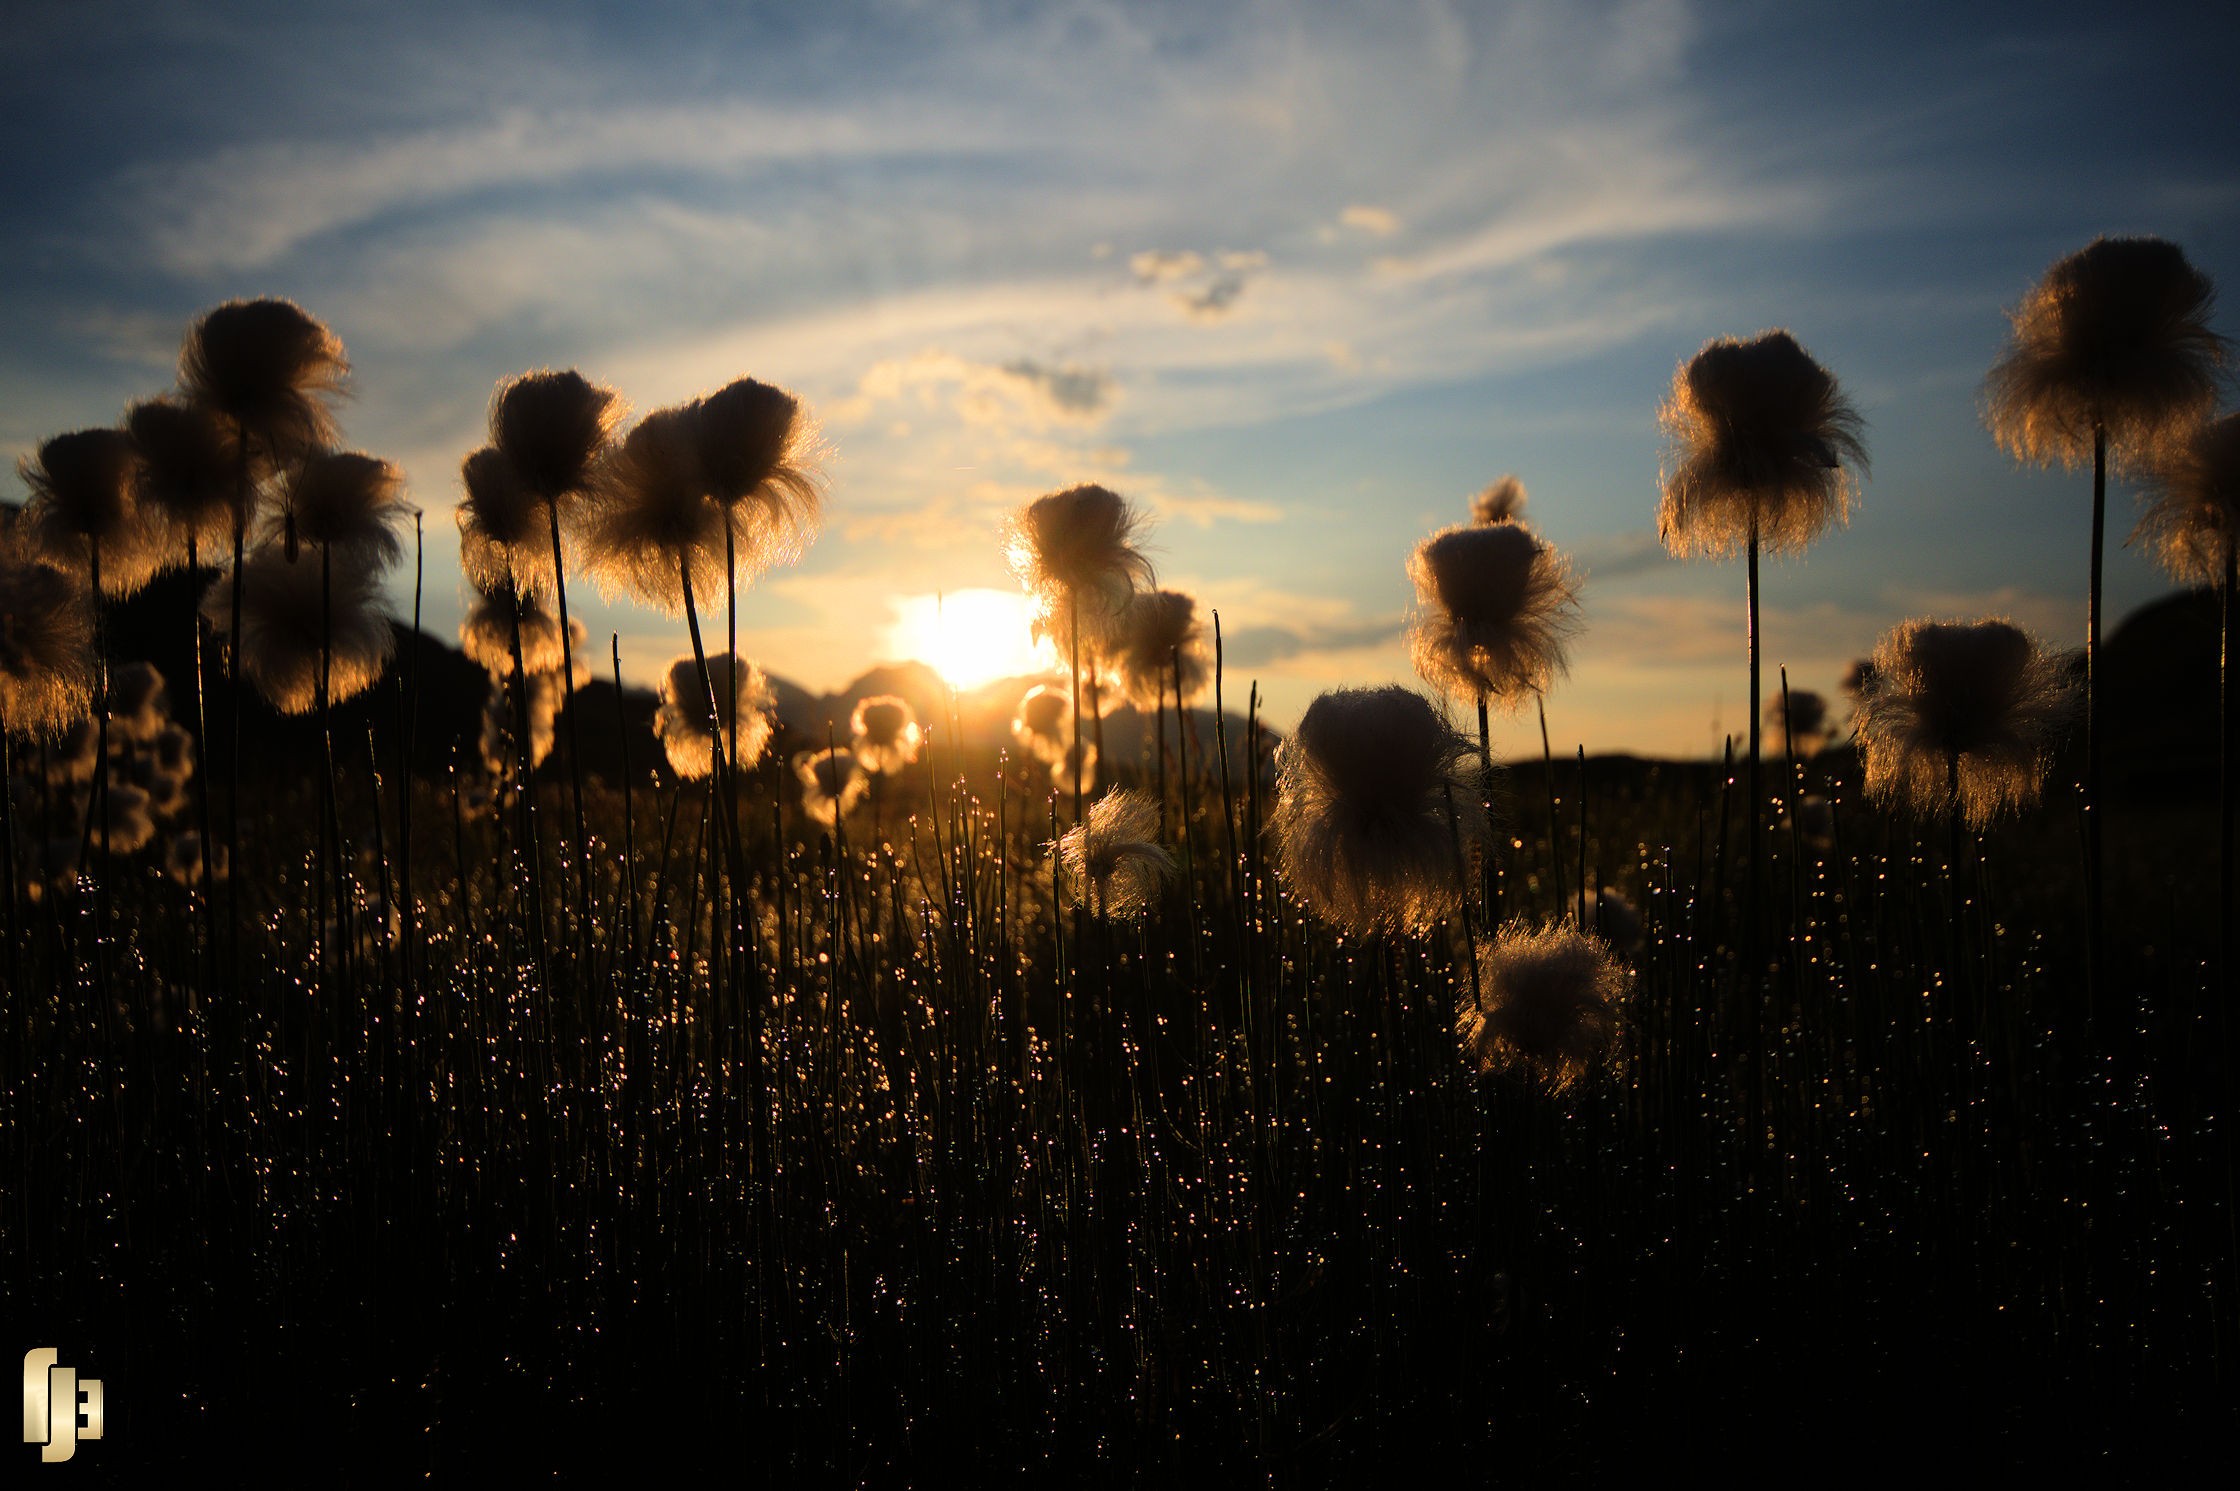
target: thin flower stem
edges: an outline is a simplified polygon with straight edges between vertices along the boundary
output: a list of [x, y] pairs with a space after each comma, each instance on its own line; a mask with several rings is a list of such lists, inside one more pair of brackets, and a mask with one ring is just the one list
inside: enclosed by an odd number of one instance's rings
[[519, 812], [523, 856], [530, 901], [529, 929], [533, 957], [538, 970], [540, 989], [549, 990], [545, 943], [545, 918], [533, 782], [533, 744], [520, 625], [521, 604], [518, 586], [509, 575], [505, 587], [510, 637]]
[[[209, 754], [203, 655], [203, 622], [196, 592], [191, 591], [189, 623], [192, 634], [192, 679], [195, 720], [195, 749], [201, 761], [192, 783], [203, 852], [205, 871], [199, 894], [204, 943], [202, 963], [206, 987], [214, 981], [217, 942], [214, 905], [208, 872], [216, 853], [208, 782]], [[190, 530], [187, 539], [187, 567], [189, 576], [199, 584], [199, 559], [197, 535]]]
[[582, 948], [589, 949], [595, 918], [590, 886], [590, 847], [583, 802], [583, 779], [573, 677], [572, 639], [565, 581], [565, 569], [557, 501], [546, 503], [552, 552], [555, 596], [563, 662], [564, 713], [567, 727], [572, 811], [575, 836], [575, 867]]
[[1745, 1001], [1749, 1032], [1750, 1151], [1754, 1154], [1763, 1143], [1766, 1042], [1764, 1024], [1764, 950], [1762, 938], [1763, 862], [1761, 822], [1763, 796], [1760, 731], [1762, 642], [1760, 626], [1759, 515], [1753, 503], [1746, 559], [1747, 637], [1749, 668], [1747, 792], [1744, 807], [1744, 856], [1748, 869], [1744, 923], [1744, 979], [1741, 994]]
[[1551, 879], [1556, 907], [1560, 913], [1567, 883], [1562, 851], [1562, 829], [1544, 699], [1536, 694], [1536, 705], [1543, 750], [1543, 763], [1548, 809]]
[[2240, 556], [2229, 537], [2225, 547], [2220, 588], [2220, 621], [2219, 882], [2219, 978], [2222, 996], [2217, 1003], [2224, 1072], [2232, 1072], [2229, 1004], [2240, 981], [2235, 979], [2235, 755], [2240, 746], [2240, 690], [2234, 687], [2235, 644], [2240, 638], [2240, 607], [2236, 607], [2236, 590], [2240, 590]]
[[2094, 465], [2085, 686], [2085, 770], [2082, 798], [2084, 836], [2086, 911], [2086, 1013], [2088, 1030], [2096, 1030], [2102, 959], [2103, 875], [2099, 692], [2097, 688], [2100, 644], [2107, 463], [2107, 433], [2104, 425], [2096, 423], [2094, 433]]
[[399, 890], [402, 948], [400, 956], [400, 972], [407, 1008], [414, 1004], [415, 978], [414, 970], [420, 929], [419, 911], [413, 895], [412, 808], [415, 768], [414, 751], [419, 701], [420, 671], [414, 664], [421, 635], [424, 570], [423, 513], [414, 510], [415, 537], [414, 598], [412, 624], [413, 646], [406, 649], [405, 680], [401, 680], [400, 707], [404, 714], [399, 727]]
[[[634, 783], [629, 762], [629, 730], [618, 727], [617, 737], [621, 758], [620, 770], [624, 831], [620, 868], [621, 872], [620, 902], [623, 913], [624, 950], [628, 965], [636, 970], [636, 927], [638, 908], [635, 880], [634, 821]], [[623, 688], [620, 668], [619, 633], [611, 633], [611, 654], [618, 723], [621, 719]]]

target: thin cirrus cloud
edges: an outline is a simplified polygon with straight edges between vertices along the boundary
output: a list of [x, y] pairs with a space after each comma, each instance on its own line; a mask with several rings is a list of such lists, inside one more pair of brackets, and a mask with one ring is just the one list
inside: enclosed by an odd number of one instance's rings
[[951, 117], [944, 128], [931, 129], [921, 113], [877, 106], [808, 111], [728, 101], [711, 105], [539, 111], [515, 108], [487, 120], [373, 141], [345, 140], [249, 144], [224, 149], [182, 170], [171, 166], [127, 173], [120, 192], [149, 226], [156, 263], [171, 272], [190, 275], [266, 268], [323, 237], [410, 209], [426, 209], [496, 191], [636, 172], [718, 177], [787, 162], [874, 159], [901, 163], [932, 153], [993, 151], [1006, 144], [1001, 130]]

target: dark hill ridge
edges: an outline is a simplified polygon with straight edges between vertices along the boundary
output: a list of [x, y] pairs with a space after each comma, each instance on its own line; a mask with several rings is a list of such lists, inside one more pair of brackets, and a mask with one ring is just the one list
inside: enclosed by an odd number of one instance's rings
[[[370, 735], [382, 763], [393, 762], [400, 730], [411, 729], [413, 769], [422, 776], [441, 776], [457, 765], [475, 766], [489, 676], [455, 646], [398, 621], [395, 656], [377, 688], [335, 709], [337, 751], [356, 753]], [[771, 677], [780, 728], [775, 747], [784, 752], [822, 747], [830, 739], [846, 744], [854, 706], [867, 697], [891, 694], [907, 700], [946, 750], [952, 707], [965, 748], [977, 755], [1012, 748], [1009, 724], [1020, 697], [1043, 677], [1004, 679], [956, 695], [932, 668], [914, 662], [876, 667], [837, 693], [817, 694], [781, 676]], [[190, 618], [206, 581], [179, 572], [162, 576], [134, 598], [106, 612], [111, 657], [149, 660], [169, 679], [172, 716], [196, 730], [191, 685], [194, 635]], [[667, 763], [651, 728], [657, 700], [652, 689], [622, 688], [596, 672], [576, 693], [575, 733], [586, 772], [614, 781], [649, 771], [667, 781]], [[241, 708], [247, 741], [243, 773], [300, 772], [319, 757], [316, 718], [280, 716], [246, 686]], [[234, 716], [220, 651], [206, 640], [207, 725], [216, 760], [227, 760]], [[1124, 706], [1105, 719], [1105, 748], [1115, 763], [1136, 761], [1144, 749], [1149, 728]], [[1210, 711], [1194, 710], [1198, 739], [1210, 749], [1213, 735]], [[1241, 751], [1246, 721], [1231, 716], [1232, 753]], [[541, 772], [548, 777], [565, 768], [557, 756]]]
[[[2111, 787], [2128, 795], [2158, 798], [2191, 795], [2213, 780], [2217, 746], [2218, 605], [2212, 591], [2171, 594], [2128, 615], [2106, 640], [2103, 673], [2106, 768]], [[453, 645], [399, 623], [396, 658], [378, 688], [336, 710], [338, 751], [372, 736], [383, 762], [393, 761], [397, 733], [415, 707], [413, 769], [431, 777], [476, 760], [486, 675]], [[915, 662], [876, 667], [837, 693], [818, 694], [775, 676], [781, 751], [808, 749], [847, 739], [852, 710], [863, 698], [889, 693], [907, 700], [939, 740], [947, 740], [952, 707], [964, 747], [975, 754], [1013, 748], [1008, 724], [1021, 696], [1043, 677], [1009, 678], [954, 694], [934, 670]], [[191, 613], [202, 586], [183, 573], [173, 573], [107, 614], [112, 658], [151, 660], [172, 682], [173, 715], [193, 729]], [[597, 676], [577, 693], [575, 726], [586, 770], [611, 781], [622, 777], [625, 753], [633, 773], [667, 771], [651, 728], [656, 696], [642, 687], [617, 691], [609, 676]], [[250, 690], [242, 711], [250, 726], [244, 772], [298, 770], [318, 757], [315, 720], [278, 717]], [[1149, 723], [1124, 705], [1104, 720], [1105, 750], [1114, 766], [1142, 760]], [[231, 737], [231, 709], [221, 666], [214, 655], [209, 666], [208, 730], [221, 761]], [[1210, 710], [1194, 710], [1195, 741], [1211, 752], [1213, 732]], [[1227, 724], [1233, 762], [1244, 750], [1246, 721], [1232, 713]]]

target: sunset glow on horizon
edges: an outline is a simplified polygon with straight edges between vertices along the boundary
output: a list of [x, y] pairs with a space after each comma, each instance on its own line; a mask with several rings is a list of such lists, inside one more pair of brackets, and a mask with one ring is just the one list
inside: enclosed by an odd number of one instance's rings
[[1049, 647], [1030, 638], [1031, 608], [1022, 593], [984, 588], [967, 588], [955, 592], [897, 597], [892, 603], [896, 619], [887, 632], [887, 652], [894, 657], [922, 662], [940, 674], [952, 687], [965, 692], [1001, 678], [1026, 676], [1054, 671], [1058, 661]]
[[[285, 295], [333, 328], [351, 356], [345, 441], [396, 463], [427, 518], [426, 627], [448, 640], [468, 603], [448, 514], [496, 384], [530, 367], [577, 368], [645, 414], [750, 375], [798, 393], [828, 450], [825, 525], [799, 562], [740, 595], [740, 640], [763, 667], [817, 691], [841, 690], [893, 647], [895, 598], [1003, 589], [1002, 523], [1037, 494], [1097, 481], [1142, 507], [1156, 571], [1223, 616], [1231, 675], [1283, 726], [1324, 689], [1416, 680], [1405, 643], [1408, 551], [1505, 471], [1530, 488], [1529, 522], [1583, 572], [1581, 635], [1546, 709], [1557, 746], [1704, 757], [1736, 729], [1742, 611], [1729, 565], [1668, 561], [1657, 540], [1658, 410], [1676, 367], [1711, 339], [1784, 326], [1839, 378], [1864, 417], [1872, 468], [1847, 527], [1763, 576], [1765, 664], [1824, 694], [1888, 627], [1909, 614], [2008, 615], [2057, 644], [2082, 642], [2086, 512], [2062, 474], [2017, 468], [1982, 428], [1976, 398], [2019, 296], [2051, 262], [2105, 232], [2167, 236], [2221, 285], [2240, 284], [2239, 142], [2202, 17], [2184, 6], [1831, 13], [1692, 3], [1465, 3], [1371, 16], [1340, 5], [934, 7], [854, 0], [780, 19], [758, 7], [642, 14], [593, 1], [404, 3], [370, 12], [229, 19], [226, 5], [170, 8], [91, 27], [70, 8], [18, 7], [0, 27], [7, 137], [25, 180], [0, 206], [19, 260], [0, 290], [15, 337], [0, 352], [0, 445], [13, 458], [168, 388], [192, 318], [229, 296]], [[569, 597], [592, 635], [621, 634], [626, 664], [683, 651], [672, 622], [583, 589]], [[1027, 646], [981, 614], [942, 648], [953, 677], [1001, 671]], [[2108, 553], [2110, 624], [2170, 588], [2140, 552]], [[1797, 68], [1839, 33], [1853, 87]], [[2119, 481], [2108, 521], [2126, 532], [2134, 492]], [[208, 101], [270, 93], [256, 111]]]

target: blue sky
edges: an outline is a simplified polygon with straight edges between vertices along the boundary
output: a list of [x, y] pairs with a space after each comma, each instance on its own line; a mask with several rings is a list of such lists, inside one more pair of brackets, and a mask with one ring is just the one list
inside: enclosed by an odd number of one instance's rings
[[[2006, 613], [2063, 644], [2081, 639], [2088, 488], [2077, 476], [2014, 471], [1976, 421], [1976, 387], [2005, 335], [2004, 311], [2051, 260], [2105, 231], [2162, 233], [2227, 289], [2240, 284], [2240, 119], [2228, 92], [2240, 23], [2195, 20], [2196, 6], [1071, 4], [606, 5], [42, 5], [15, 3], [0, 22], [0, 142], [6, 152], [0, 438], [14, 455], [166, 386], [185, 324], [229, 295], [290, 295], [340, 332], [356, 366], [347, 439], [402, 463], [430, 520], [430, 624], [448, 629], [463, 603], [448, 509], [495, 381], [532, 365], [579, 366], [645, 411], [746, 373], [797, 389], [834, 447], [827, 529], [799, 567], [767, 577], [742, 611], [742, 645], [774, 670], [828, 688], [892, 654], [896, 598], [1007, 582], [996, 527], [1040, 490], [1101, 479], [1151, 510], [1160, 577], [1221, 610], [1236, 678], [1258, 677], [1280, 723], [1326, 686], [1405, 679], [1406, 551], [1503, 470], [1525, 478], [1534, 522], [1586, 571], [1587, 624], [1548, 712], [1559, 745], [1701, 754], [1742, 721], [1741, 566], [1666, 561], [1654, 545], [1658, 405], [1676, 364], [1709, 337], [1784, 325], [1842, 378], [1868, 420], [1873, 472], [1850, 528], [1766, 572], [1767, 660], [1820, 690], [1905, 615]], [[586, 600], [587, 621], [644, 678], [682, 643], [675, 622]], [[2138, 555], [2116, 554], [2108, 583], [2119, 611], [2165, 589]]]

